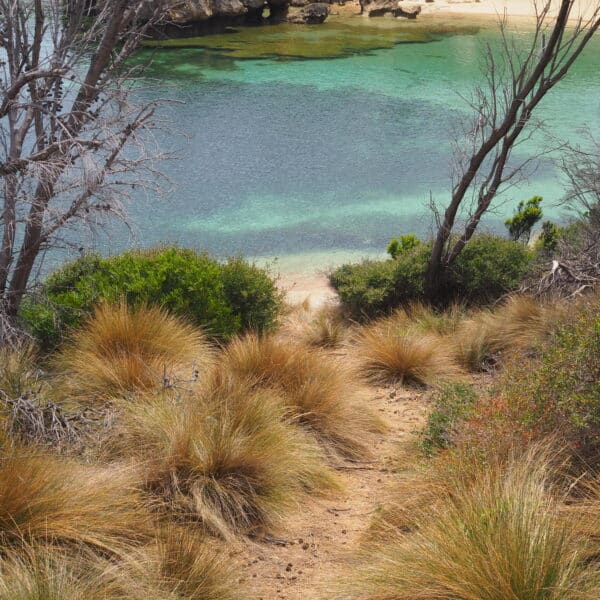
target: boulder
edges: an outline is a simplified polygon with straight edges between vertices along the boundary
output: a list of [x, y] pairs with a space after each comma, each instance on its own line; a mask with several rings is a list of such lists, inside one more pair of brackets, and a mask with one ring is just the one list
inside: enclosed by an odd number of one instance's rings
[[399, 5], [397, 10], [393, 12], [394, 16], [406, 18], [411, 19], [415, 19], [420, 13], [422, 9], [421, 5], [417, 4], [410, 4], [402, 1]]
[[288, 22], [299, 24], [319, 24], [325, 21], [329, 14], [329, 4], [323, 3], [312, 3], [300, 9], [299, 11], [288, 17]]
[[397, 17], [401, 17], [413, 19], [421, 12], [421, 6], [418, 4], [410, 4], [397, 0], [360, 0], [361, 14], [365, 14], [370, 17], [377, 17], [389, 14]]
[[244, 15], [248, 10], [240, 0], [188, 0], [183, 2], [173, 2], [171, 6], [167, 9], [167, 18], [174, 23], [185, 24], [204, 21], [216, 17], [229, 18]]

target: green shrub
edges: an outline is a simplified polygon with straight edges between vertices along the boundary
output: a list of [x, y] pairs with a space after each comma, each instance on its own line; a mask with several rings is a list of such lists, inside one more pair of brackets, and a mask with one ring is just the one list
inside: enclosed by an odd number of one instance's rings
[[469, 241], [455, 261], [450, 270], [447, 290], [451, 298], [456, 298], [469, 303], [483, 303], [493, 301], [505, 294], [517, 288], [528, 271], [534, 256], [533, 252], [522, 244], [488, 234], [483, 234], [474, 237]]
[[400, 254], [404, 253], [413, 249], [422, 242], [412, 233], [410, 234], [403, 235], [399, 238], [393, 238], [388, 245], [387, 249], [387, 253], [394, 259], [398, 258]]
[[355, 318], [371, 318], [385, 313], [397, 306], [422, 299], [424, 292], [424, 277], [431, 245], [422, 243], [403, 252], [394, 260], [374, 261], [370, 260], [357, 264], [343, 265], [330, 274], [330, 282], [336, 290], [345, 309]]
[[505, 402], [505, 418], [525, 432], [530, 437], [540, 437], [558, 430], [568, 440], [578, 453], [587, 456], [593, 455], [597, 458], [600, 453], [600, 299], [597, 295], [593, 300], [588, 302], [583, 309], [564, 323], [541, 351], [539, 357], [526, 360], [518, 359], [504, 373], [501, 381], [500, 392]]
[[511, 240], [516, 241], [521, 241], [528, 244], [530, 238], [532, 229], [538, 221], [540, 221], [543, 215], [540, 205], [543, 198], [540, 196], [534, 196], [526, 202], [520, 200], [513, 217], [505, 220], [505, 226], [507, 227]]
[[[397, 258], [380, 261], [365, 261], [361, 263], [343, 265], [330, 274], [330, 283], [336, 290], [344, 307], [354, 318], [375, 317], [403, 304], [425, 300], [425, 275], [431, 250], [431, 243], [421, 242], [396, 253]], [[522, 244], [490, 235], [480, 235], [473, 238], [465, 247], [447, 274], [447, 280], [444, 285], [445, 299], [448, 303], [455, 301], [474, 304], [491, 301], [518, 287], [530, 265], [533, 253]]]
[[436, 451], [445, 449], [451, 445], [453, 433], [460, 424], [471, 415], [477, 400], [477, 396], [472, 386], [463, 384], [454, 384], [445, 387], [435, 394], [432, 399], [433, 407], [428, 417], [427, 424], [421, 435], [421, 447], [428, 456], [433, 455]]
[[226, 339], [250, 328], [264, 331], [274, 326], [281, 300], [274, 283], [266, 271], [237, 258], [222, 264], [206, 254], [200, 254], [188, 249], [165, 248], [146, 251], [130, 252], [108, 259], [92, 255], [75, 260], [50, 276], [37, 295], [26, 298], [21, 313], [22, 319], [44, 348], [51, 348], [60, 343], [67, 329], [78, 326], [100, 301], [115, 302], [123, 298], [131, 307], [145, 304], [158, 305], [202, 327], [211, 335]]
[[561, 229], [557, 225], [550, 221], [545, 221], [542, 225], [541, 232], [536, 244], [536, 248], [539, 249], [550, 252], [556, 250], [561, 236]]

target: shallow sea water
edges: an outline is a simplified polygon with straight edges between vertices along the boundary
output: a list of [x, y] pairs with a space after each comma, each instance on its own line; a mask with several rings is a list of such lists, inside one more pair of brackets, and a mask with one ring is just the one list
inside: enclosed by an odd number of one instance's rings
[[[334, 19], [321, 26], [280, 26], [249, 28], [214, 36], [176, 41], [171, 48], [146, 49], [137, 60], [152, 61], [144, 83], [136, 93], [143, 97], [171, 97], [179, 102], [164, 108], [172, 125], [158, 135], [161, 146], [176, 151], [177, 159], [162, 166], [174, 184], [174, 191], [160, 201], [142, 200], [131, 208], [137, 234], [135, 245], [175, 242], [223, 255], [244, 254], [253, 257], [281, 257], [281, 263], [314, 268], [382, 251], [391, 236], [408, 232], [427, 233], [432, 220], [426, 206], [431, 196], [443, 205], [450, 191], [451, 133], [467, 109], [463, 98], [481, 78], [481, 52], [486, 43], [497, 44], [498, 32], [489, 22], [451, 18], [428, 18], [413, 22], [355, 17]], [[600, 134], [600, 39], [594, 40], [570, 75], [541, 104], [539, 115], [546, 120], [553, 135], [564, 141], [577, 141], [583, 128]], [[563, 193], [557, 168], [546, 158], [527, 181], [504, 196], [496, 214], [489, 216], [485, 226], [498, 229], [520, 199], [536, 194], [543, 195], [546, 215], [558, 219], [565, 217], [556, 205]], [[548, 143], [539, 136], [519, 149], [521, 157]], [[113, 235], [109, 252], [133, 243], [120, 234]], [[531, 32], [522, 24], [516, 38], [526, 41]]]

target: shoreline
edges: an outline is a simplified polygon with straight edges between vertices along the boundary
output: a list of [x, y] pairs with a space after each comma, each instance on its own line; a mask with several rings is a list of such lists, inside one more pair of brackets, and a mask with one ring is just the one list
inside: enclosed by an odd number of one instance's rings
[[[489, 22], [491, 17], [499, 19], [505, 16], [509, 19], [517, 19], [523, 21], [530, 21], [536, 17], [536, 1], [530, 0], [405, 0], [410, 4], [419, 4], [422, 9], [416, 21], [423, 20], [423, 18], [451, 16], [456, 17], [469, 17], [480, 18]], [[340, 16], [360, 16], [360, 5], [358, 0], [351, 0], [342, 5], [332, 4], [331, 17]], [[594, 9], [593, 3], [589, 0], [575, 0], [570, 21], [577, 22], [580, 18], [585, 19], [590, 17]], [[559, 0], [551, 0], [552, 4], [548, 14], [549, 18], [556, 17], [560, 4]], [[373, 17], [376, 19], [395, 18], [391, 16], [387, 17]], [[407, 19], [399, 18], [399, 20], [406, 21]], [[544, 6], [541, 1], [538, 6]], [[370, 19], [365, 14], [365, 19]]]

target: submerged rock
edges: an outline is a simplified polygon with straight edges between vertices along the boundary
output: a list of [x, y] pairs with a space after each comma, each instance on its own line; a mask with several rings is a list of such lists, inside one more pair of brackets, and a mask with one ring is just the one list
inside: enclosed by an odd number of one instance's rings
[[312, 3], [300, 9], [299, 11], [288, 17], [288, 22], [299, 24], [319, 24], [325, 21], [329, 14], [329, 4], [323, 3]]

